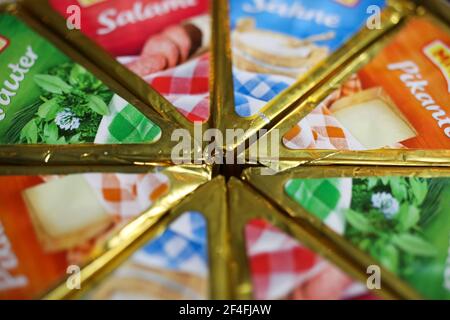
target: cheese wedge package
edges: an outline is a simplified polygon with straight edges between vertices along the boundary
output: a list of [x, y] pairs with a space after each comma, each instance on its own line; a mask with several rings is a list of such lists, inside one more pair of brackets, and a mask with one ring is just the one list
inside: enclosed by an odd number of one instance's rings
[[355, 281], [340, 269], [322, 258], [300, 242], [282, 232], [266, 221], [261, 219], [250, 220], [245, 229], [246, 251], [248, 256], [253, 287], [253, 298], [258, 299], [319, 300], [377, 299], [375, 295], [371, 295], [363, 284]]
[[427, 169], [351, 167], [347, 168], [331, 167], [324, 171], [318, 167], [293, 169], [270, 177], [261, 177], [257, 169], [245, 172], [243, 177], [255, 187], [282, 207], [293, 218], [308, 224], [321, 231], [323, 236], [339, 246], [364, 270], [371, 266], [380, 267], [380, 275], [385, 278], [387, 286], [394, 288], [404, 297], [422, 297], [430, 299], [450, 299], [448, 254], [449, 250], [449, 212], [450, 172], [446, 169]]
[[[93, 300], [117, 300], [130, 299], [159, 300], [163, 299], [176, 300], [200, 300], [227, 297], [227, 262], [225, 253], [215, 249], [225, 247], [226, 227], [224, 223], [226, 216], [226, 186], [223, 178], [217, 178], [202, 186], [171, 208], [163, 218], [143, 229], [140, 237], [124, 250], [102, 256], [85, 266], [81, 271], [80, 276], [82, 280], [78, 290], [71, 290], [64, 283], [47, 294], [46, 299], [67, 298], [79, 298]], [[206, 197], [212, 201], [206, 202], [202, 200]]]
[[450, 20], [448, 0], [24, 0], [5, 4], [0, 0], [0, 255], [0, 299], [89, 300], [333, 300], [450, 299]]
[[351, 62], [337, 75], [311, 95], [308, 102], [302, 103], [286, 118], [275, 126], [273, 130], [279, 130], [280, 158], [286, 160], [312, 161], [316, 163], [364, 163], [393, 164], [397, 165], [420, 164], [448, 165], [450, 150], [450, 75], [448, 65], [450, 54], [450, 30], [446, 24], [429, 13], [424, 8], [420, 8], [417, 14], [411, 16], [388, 37], [377, 43]]
[[151, 300], [167, 299], [172, 300], [192, 300], [207, 299], [209, 295], [208, 286], [208, 260], [207, 231], [206, 220], [200, 212], [185, 212], [168, 226], [166, 230], [158, 237], [150, 241], [130, 256], [124, 264], [119, 267], [84, 297], [91, 300], [122, 300], [126, 299]]
[[386, 4], [384, 0], [376, 1], [336, 1], [332, 0], [316, 1], [269, 1], [248, 0], [244, 1], [230, 1], [230, 11], [231, 37], [235, 102], [235, 112], [242, 117], [248, 117], [253, 116], [261, 112], [265, 104], [281, 93], [298, 79], [320, 63], [334, 51], [340, 47], [364, 26], [368, 18], [368, 7], [372, 6], [381, 10]]
[[218, 109], [216, 126], [223, 131], [238, 127], [248, 131], [236, 145], [244, 142], [260, 130], [270, 128], [301, 98], [316, 85], [322, 81], [359, 49], [385, 34], [389, 29], [396, 25], [409, 10], [407, 2], [376, 0], [341, 1], [333, 0], [308, 1], [286, 0], [279, 1], [265, 0], [255, 0], [235, 1], [228, 1], [229, 20], [217, 22], [218, 28], [230, 26], [227, 46], [222, 48], [231, 54], [217, 58], [227, 65], [223, 72], [224, 84], [233, 83], [233, 91], [228, 91], [228, 86], [223, 88], [222, 106]]
[[311, 229], [305, 224], [300, 221], [295, 221], [272, 206], [269, 201], [240, 181], [234, 179], [229, 182], [229, 197], [230, 223], [233, 227], [231, 241], [231, 256], [234, 268], [231, 273], [234, 283], [236, 298], [243, 299], [272, 300], [276, 299], [289, 300], [361, 300], [387, 298], [394, 298], [396, 293], [389, 290], [370, 289], [366, 284], [365, 274], [357, 272], [354, 266], [331, 242], [324, 241], [316, 230]]
[[[13, 5], [1, 7], [0, 16], [0, 109], [0, 139], [2, 158], [12, 158], [27, 161], [57, 163], [73, 161], [76, 165], [93, 157], [99, 164], [102, 157], [105, 161], [128, 161], [122, 157], [135, 155], [135, 160], [169, 162], [171, 158], [171, 146], [170, 135], [174, 126], [168, 123], [149, 107], [130, 94], [121, 86], [112, 80], [39, 24], [21, 9]], [[120, 144], [129, 145], [123, 149], [112, 146]], [[140, 156], [136, 153], [141, 149]], [[28, 148], [32, 144], [35, 148]]]
[[[147, 169], [125, 168], [120, 171], [110, 171], [91, 172], [86, 169], [79, 169], [72, 173], [23, 175], [19, 173], [5, 171], [0, 178], [3, 186], [0, 215], [1, 258], [0, 279], [0, 299], [22, 299], [39, 298], [74, 272], [104, 253], [125, 245], [140, 235], [140, 229], [147, 223], [154, 223], [172, 206], [209, 179], [208, 170], [200, 168], [179, 167]], [[122, 235], [120, 230], [127, 230]]]
[[[106, 0], [91, 1], [77, 0], [40, 0], [38, 1], [26, 1], [25, 5], [35, 14], [56, 31], [68, 37], [73, 45], [86, 54], [96, 63], [122, 82], [133, 92], [165, 117], [186, 127], [192, 126], [194, 122], [207, 123], [210, 116], [210, 88], [209, 81], [210, 69], [211, 23], [208, 0], [183, 0], [179, 1], [167, 0]], [[87, 42], [77, 30], [88, 37], [92, 41]]]
[[[152, 300], [159, 299], [185, 300], [234, 298], [275, 299], [362, 299], [395, 298], [398, 294], [388, 289], [371, 291], [364, 284], [365, 274], [358, 273], [353, 263], [337, 250], [330, 251], [328, 246], [334, 246], [317, 238], [317, 232], [272, 208], [265, 199], [233, 177], [226, 186], [223, 177], [218, 177], [201, 187], [170, 210], [164, 218], [149, 227], [135, 243], [109, 260], [104, 256], [84, 267], [80, 274], [82, 281], [78, 290], [68, 290], [65, 283], [46, 295], [46, 299], [69, 298], [79, 298], [91, 300], [138, 299]], [[204, 197], [215, 201], [203, 202]]]

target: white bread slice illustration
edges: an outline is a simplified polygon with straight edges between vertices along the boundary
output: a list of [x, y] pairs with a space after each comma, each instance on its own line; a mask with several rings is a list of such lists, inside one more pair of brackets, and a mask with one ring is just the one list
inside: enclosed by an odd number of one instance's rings
[[338, 100], [330, 107], [330, 111], [345, 128], [349, 130], [354, 137], [367, 149], [377, 149], [392, 146], [417, 136], [417, 132], [404, 116], [386, 92], [380, 87], [375, 87], [343, 98]]
[[329, 52], [328, 48], [323, 46], [317, 46], [314, 41], [326, 40], [334, 37], [334, 33], [329, 33], [313, 36], [306, 39], [301, 39], [280, 33], [259, 29], [256, 28], [254, 19], [249, 18], [244, 18], [239, 21], [236, 28], [232, 33], [233, 55], [233, 62], [236, 67], [243, 70], [255, 72], [284, 75], [296, 78], [302, 75], [322, 60], [328, 56]]
[[95, 192], [83, 177], [82, 175], [69, 175], [25, 190], [22, 195], [26, 204], [37, 235], [45, 251], [50, 252], [61, 251], [69, 249], [85, 242], [103, 231], [113, 223], [112, 216], [108, 214], [96, 197]]

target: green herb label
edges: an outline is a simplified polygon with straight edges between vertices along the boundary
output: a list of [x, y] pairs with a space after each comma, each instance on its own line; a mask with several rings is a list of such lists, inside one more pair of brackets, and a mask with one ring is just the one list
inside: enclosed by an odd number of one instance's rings
[[450, 250], [449, 246], [450, 228], [450, 178], [438, 178], [428, 179], [408, 177], [354, 178], [318, 179], [292, 179], [285, 185], [285, 191], [292, 199], [361, 249], [367, 252], [385, 267], [400, 276], [425, 296], [431, 298], [450, 298]]
[[161, 135], [160, 128], [120, 97], [116, 95], [98, 79], [83, 67], [73, 61], [54, 46], [15, 17], [7, 14], [0, 14], [0, 144], [36, 143], [53, 144], [97, 143], [149, 143], [157, 141]]

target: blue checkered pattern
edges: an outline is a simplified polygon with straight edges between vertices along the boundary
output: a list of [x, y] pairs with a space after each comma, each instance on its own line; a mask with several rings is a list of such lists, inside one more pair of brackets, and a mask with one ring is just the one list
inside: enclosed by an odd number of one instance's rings
[[233, 74], [234, 82], [235, 104], [235, 110], [238, 115], [242, 117], [248, 117], [257, 114], [264, 106], [268, 102], [295, 82], [294, 79], [284, 76], [260, 74], [234, 69]]
[[203, 275], [207, 274], [208, 268], [207, 245], [207, 228], [205, 218], [199, 212], [187, 212], [170, 224], [163, 234], [149, 243], [138, 252], [136, 258], [143, 259], [154, 266], [166, 269], [188, 272]]

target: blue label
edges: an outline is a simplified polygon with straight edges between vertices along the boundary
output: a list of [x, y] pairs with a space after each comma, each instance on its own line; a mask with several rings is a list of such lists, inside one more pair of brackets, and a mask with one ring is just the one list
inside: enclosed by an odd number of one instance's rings
[[362, 28], [365, 22], [374, 12], [370, 6], [377, 6], [382, 9], [385, 5], [386, 0], [230, 0], [231, 20], [231, 25], [233, 29], [240, 18], [247, 17], [251, 17], [255, 19], [257, 28], [279, 32], [301, 38], [305, 38], [314, 35], [333, 31], [336, 35], [331, 39], [319, 42], [318, 44], [327, 46], [332, 51], [336, 50], [349, 38]]

